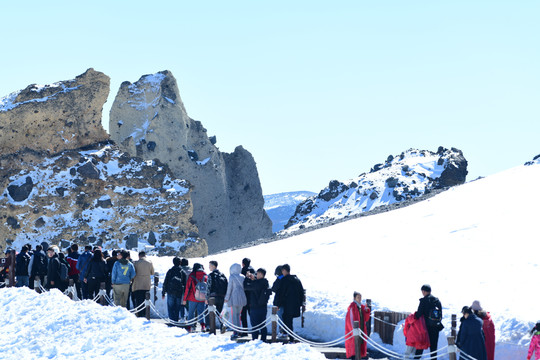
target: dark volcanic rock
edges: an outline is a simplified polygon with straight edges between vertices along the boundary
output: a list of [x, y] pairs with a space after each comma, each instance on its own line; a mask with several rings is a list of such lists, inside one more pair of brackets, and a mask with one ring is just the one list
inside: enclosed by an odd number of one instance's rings
[[11, 185], [7, 188], [9, 193], [11, 197], [14, 201], [19, 202], [26, 200], [32, 192], [34, 185], [31, 177], [26, 177], [25, 184], [19, 185]]
[[82, 176], [86, 178], [95, 179], [99, 179], [100, 175], [100, 172], [92, 162], [88, 162], [83, 165], [77, 169], [77, 172]]

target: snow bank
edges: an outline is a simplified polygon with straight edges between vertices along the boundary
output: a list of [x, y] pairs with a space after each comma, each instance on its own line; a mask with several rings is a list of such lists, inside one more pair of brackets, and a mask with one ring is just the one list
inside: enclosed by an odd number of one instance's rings
[[238, 344], [221, 337], [211, 336], [207, 334], [189, 334], [180, 328], [170, 328], [164, 325], [137, 318], [122, 307], [103, 307], [90, 301], [74, 302], [56, 290], [39, 295], [35, 292], [26, 288], [10, 288], [0, 290], [0, 319], [2, 319], [2, 336], [0, 336], [0, 359], [113, 359], [170, 359], [187, 358], [191, 360], [206, 359], [325, 359], [321, 354], [305, 345], [273, 345], [255, 341], [244, 344]]

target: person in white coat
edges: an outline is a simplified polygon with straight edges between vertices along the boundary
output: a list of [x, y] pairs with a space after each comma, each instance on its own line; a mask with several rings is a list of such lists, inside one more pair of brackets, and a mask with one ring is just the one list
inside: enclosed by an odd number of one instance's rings
[[[247, 299], [244, 290], [243, 281], [244, 283], [244, 277], [241, 273], [242, 268], [240, 264], [236, 263], [230, 266], [230, 273], [229, 282], [226, 295], [224, 300], [225, 306], [229, 306], [233, 325], [237, 327], [241, 327], [241, 313], [242, 309], [247, 303]], [[238, 331], [234, 331], [233, 335], [231, 336], [231, 340], [235, 340], [240, 336]]]

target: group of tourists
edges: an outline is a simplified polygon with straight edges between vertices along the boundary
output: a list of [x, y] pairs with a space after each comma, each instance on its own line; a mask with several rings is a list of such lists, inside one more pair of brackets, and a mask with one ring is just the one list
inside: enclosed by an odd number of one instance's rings
[[[16, 256], [15, 267], [16, 287], [26, 286], [33, 289], [35, 285], [34, 279], [39, 278], [39, 284], [47, 290], [55, 288], [63, 292], [68, 288], [69, 283], [72, 279], [78, 299], [94, 299], [99, 293], [102, 283], [105, 283], [105, 290], [108, 295], [112, 292], [115, 305], [129, 307], [129, 298], [135, 309], [144, 302], [146, 293], [151, 287], [151, 276], [155, 274], [151, 261], [147, 259], [145, 252], [139, 252], [139, 258], [136, 262], [131, 260], [129, 250], [112, 250], [110, 256], [108, 251], [104, 251], [98, 246], [85, 246], [84, 252], [80, 253], [78, 245], [73, 243], [64, 254], [56, 245], [48, 246], [44, 242], [33, 249], [29, 244], [23, 246]], [[143, 310], [136, 313], [140, 317], [144, 316]]]
[[[277, 267], [275, 273], [276, 278], [271, 288], [266, 276], [267, 272], [264, 268], [253, 269], [250, 258], [244, 258], [241, 264], [237, 263], [230, 265], [228, 279], [218, 268], [218, 262], [213, 260], [208, 263], [209, 273], [205, 273], [203, 264], [195, 263], [193, 269], [189, 268], [187, 259], [181, 259], [176, 256], [173, 260], [173, 267], [168, 270], [164, 281], [162, 293], [163, 300], [167, 296], [168, 317], [176, 323], [181, 319], [191, 324], [186, 330], [191, 331], [193, 327], [192, 321], [198, 318], [202, 331], [206, 331], [209, 317], [200, 318], [208, 305], [208, 300], [213, 297], [215, 307], [221, 316], [229, 317], [233, 326], [232, 341], [246, 334], [241, 329], [248, 329], [248, 313], [252, 329], [261, 328], [257, 331], [252, 331], [252, 340], [260, 337], [262, 341], [266, 341], [267, 335], [266, 326], [261, 327], [267, 316], [267, 306], [271, 294], [275, 293], [273, 305], [279, 308], [278, 314], [287, 328], [293, 331], [293, 319], [300, 316], [305, 309], [305, 294], [301, 281], [294, 275], [290, 274], [290, 266], [286, 264]], [[222, 332], [226, 332], [226, 326], [222, 322], [221, 327]]]

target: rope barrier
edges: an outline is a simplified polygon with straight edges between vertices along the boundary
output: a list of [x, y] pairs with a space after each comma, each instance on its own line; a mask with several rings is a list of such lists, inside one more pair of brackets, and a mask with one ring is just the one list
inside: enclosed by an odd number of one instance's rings
[[296, 334], [285, 325], [282, 320], [278, 318], [278, 323], [288, 335], [292, 337], [298, 341], [305, 343], [312, 346], [331, 346], [340, 344], [343, 341], [345, 341], [353, 337], [354, 337], [353, 331], [350, 332], [341, 338], [331, 341], [332, 342], [320, 343], [314, 342], [301, 337], [300, 336]]
[[159, 312], [155, 306], [155, 305], [150, 302], [150, 306], [156, 315], [167, 323], [170, 324], [177, 326], [189, 326], [194, 325], [200, 322], [205, 319], [205, 318], [208, 313], [208, 309], [206, 309], [200, 314], [195, 318], [187, 321], [175, 321], [165, 317], [159, 313]]
[[216, 315], [220, 320], [223, 324], [235, 331], [239, 332], [248, 333], [252, 333], [257, 332], [262, 329], [266, 327], [268, 324], [272, 322], [272, 321], [271, 317], [266, 318], [263, 322], [255, 327], [251, 328], [247, 328], [239, 327], [230, 322], [219, 314], [217, 311], [214, 311]]
[[463, 356], [464, 359], [469, 360], [477, 360], [477, 359], [466, 353], [458, 348], [458, 349], [460, 353], [460, 360]]

